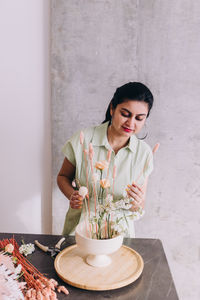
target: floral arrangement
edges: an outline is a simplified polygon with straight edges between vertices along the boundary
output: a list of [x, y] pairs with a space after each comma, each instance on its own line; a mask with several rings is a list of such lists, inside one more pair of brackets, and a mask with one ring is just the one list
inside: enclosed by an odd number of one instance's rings
[[[127, 217], [135, 220], [140, 218], [144, 213], [143, 209], [140, 206], [137, 211], [133, 212], [130, 211], [132, 199], [129, 198], [126, 193], [122, 199], [115, 201], [114, 196], [115, 180], [117, 171], [115, 164], [112, 171], [112, 179], [109, 178], [109, 169], [112, 151], [108, 149], [107, 160], [101, 161], [93, 162], [94, 152], [92, 144], [90, 142], [88, 150], [84, 148], [84, 135], [82, 131], [80, 134], [80, 143], [82, 147], [83, 154], [86, 171], [86, 187], [80, 185], [80, 184], [76, 178], [72, 185], [79, 189], [79, 194], [84, 198], [84, 222], [87, 236], [94, 239], [107, 239], [112, 238], [120, 234], [128, 233], [128, 222]], [[92, 191], [89, 190], [88, 174], [89, 168], [90, 166], [92, 177]], [[90, 206], [89, 191], [94, 199], [94, 212], [91, 212]], [[112, 181], [112, 187], [110, 186]]]
[[57, 281], [53, 279], [49, 279], [41, 273], [24, 257], [22, 253], [27, 256], [30, 252], [32, 253], [34, 245], [32, 244], [23, 244], [20, 248], [19, 246], [14, 238], [9, 239], [0, 240], [0, 300], [7, 300], [36, 299], [53, 300], [58, 299], [55, 291], [62, 292], [67, 295], [69, 294], [68, 290], [63, 286], [59, 286]]

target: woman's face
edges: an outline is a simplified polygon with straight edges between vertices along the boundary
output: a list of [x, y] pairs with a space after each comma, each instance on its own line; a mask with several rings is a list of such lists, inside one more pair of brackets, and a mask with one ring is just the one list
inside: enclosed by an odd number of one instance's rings
[[111, 126], [112, 130], [117, 134], [123, 136], [130, 137], [131, 135], [139, 133], [142, 128], [144, 125], [148, 112], [148, 105], [147, 103], [143, 101], [132, 100], [128, 100], [118, 105], [117, 106], [114, 110], [111, 106], [111, 109], [112, 122]]

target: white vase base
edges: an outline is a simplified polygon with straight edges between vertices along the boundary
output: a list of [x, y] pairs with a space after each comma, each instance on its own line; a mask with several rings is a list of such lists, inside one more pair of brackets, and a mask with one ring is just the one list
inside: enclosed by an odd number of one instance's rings
[[86, 262], [90, 265], [96, 267], [103, 267], [107, 266], [112, 262], [111, 258], [107, 255], [88, 255], [86, 258]]

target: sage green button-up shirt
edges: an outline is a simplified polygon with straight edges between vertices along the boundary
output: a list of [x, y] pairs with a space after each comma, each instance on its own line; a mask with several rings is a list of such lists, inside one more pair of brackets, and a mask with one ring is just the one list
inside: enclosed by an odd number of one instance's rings
[[[151, 148], [142, 140], [140, 140], [134, 135], [132, 135], [127, 146], [120, 149], [116, 155], [112, 149], [108, 141], [107, 136], [108, 121], [100, 125], [83, 130], [84, 136], [84, 148], [89, 149], [89, 143], [92, 143], [94, 151], [93, 161], [93, 165], [98, 161], [107, 159], [108, 150], [112, 150], [109, 168], [109, 179], [112, 179], [113, 168], [116, 164], [116, 175], [114, 185], [114, 199], [117, 200], [121, 199], [125, 193], [127, 185], [135, 181], [139, 184], [143, 184], [146, 177], [149, 176], [153, 169], [153, 157]], [[67, 141], [62, 150], [66, 158], [75, 166], [76, 170], [75, 176], [78, 180], [81, 186], [86, 186], [86, 169], [82, 147], [80, 143], [80, 131], [73, 135], [70, 140]], [[82, 218], [82, 210], [73, 209], [70, 207], [67, 213], [63, 230], [63, 234], [68, 234], [72, 233], [76, 226]], [[91, 200], [92, 198], [92, 190], [91, 169], [88, 161], [89, 194]], [[129, 236], [134, 236], [134, 228], [133, 221], [130, 221], [130, 232]], [[106, 178], [107, 174], [107, 168], [103, 172], [103, 178]], [[94, 203], [90, 203], [90, 210], [94, 210]], [[94, 168], [94, 171], [100, 174], [100, 171]], [[111, 185], [111, 192], [112, 190], [112, 183]]]

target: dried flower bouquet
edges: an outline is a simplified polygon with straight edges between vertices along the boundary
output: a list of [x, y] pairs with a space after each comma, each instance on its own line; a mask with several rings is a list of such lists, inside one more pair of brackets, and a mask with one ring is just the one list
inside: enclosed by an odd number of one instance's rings
[[0, 299], [12, 300], [31, 299], [39, 300], [43, 299], [49, 300], [58, 299], [55, 291], [62, 292], [67, 295], [69, 294], [68, 290], [63, 286], [59, 286], [57, 281], [53, 279], [49, 279], [37, 270], [22, 254], [22, 252], [25, 256], [32, 253], [33, 248], [32, 244], [24, 244], [20, 248], [19, 246], [14, 238], [1, 240], [0, 241]]
[[[109, 239], [121, 234], [128, 234], [128, 218], [135, 220], [141, 217], [144, 212], [142, 208], [140, 208], [135, 212], [130, 211], [131, 205], [132, 207], [131, 200], [126, 194], [121, 200], [116, 201], [114, 198], [114, 192], [116, 173], [117, 172], [115, 164], [112, 171], [112, 179], [109, 178], [109, 169], [112, 151], [108, 149], [107, 159], [102, 161], [93, 162], [94, 152], [92, 144], [90, 142], [88, 151], [84, 146], [84, 135], [82, 131], [80, 134], [80, 143], [82, 147], [83, 154], [86, 172], [86, 187], [80, 185], [79, 181], [76, 178], [72, 185], [77, 187], [79, 189], [79, 193], [84, 199], [84, 219], [85, 229], [87, 236], [93, 239]], [[89, 180], [88, 176], [89, 166], [91, 170], [92, 191], [89, 191]], [[88, 194], [92, 195], [94, 202], [94, 212], [91, 211], [91, 200]], [[105, 177], [102, 176], [106, 173]]]

